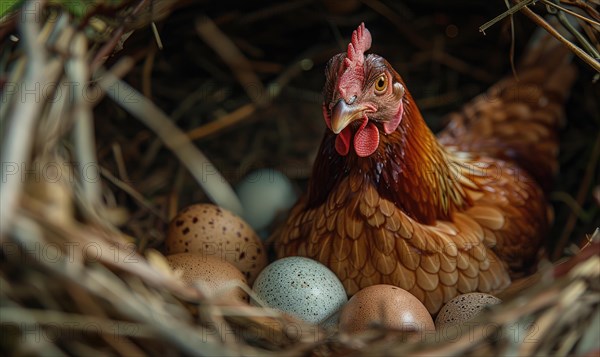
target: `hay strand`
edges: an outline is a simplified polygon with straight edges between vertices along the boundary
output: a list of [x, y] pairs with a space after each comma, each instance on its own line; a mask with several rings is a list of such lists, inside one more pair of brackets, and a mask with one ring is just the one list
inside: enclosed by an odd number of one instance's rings
[[[188, 137], [179, 129], [173, 123], [165, 114], [150, 101], [130, 86], [108, 72], [104, 72], [98, 84], [112, 99], [153, 130], [161, 138], [165, 145], [171, 149], [186, 166], [194, 176], [199, 185], [203, 187], [212, 200], [220, 206], [238, 214], [242, 214], [242, 207], [235, 193], [211, 162], [193, 145]], [[128, 101], [118, 93], [126, 93], [129, 97]]]

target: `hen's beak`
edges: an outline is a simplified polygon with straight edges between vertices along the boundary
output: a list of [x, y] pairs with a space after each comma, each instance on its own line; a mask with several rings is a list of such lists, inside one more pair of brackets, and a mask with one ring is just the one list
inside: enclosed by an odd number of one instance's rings
[[347, 104], [344, 99], [340, 99], [337, 103], [332, 109], [331, 122], [331, 128], [334, 133], [338, 134], [352, 122], [363, 117], [366, 109], [366, 107], [360, 104]]

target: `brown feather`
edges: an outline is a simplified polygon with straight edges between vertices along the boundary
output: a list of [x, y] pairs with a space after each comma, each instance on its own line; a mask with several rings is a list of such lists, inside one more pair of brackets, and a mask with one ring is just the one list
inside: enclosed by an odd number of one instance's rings
[[413, 271], [417, 269], [420, 264], [421, 254], [415, 249], [406, 241], [403, 239], [395, 239], [395, 243], [396, 251], [397, 258], [400, 263], [407, 268]]
[[402, 264], [398, 264], [396, 269], [394, 272], [394, 276], [392, 276], [392, 284], [399, 286], [404, 289], [409, 291], [413, 289], [416, 283], [416, 273], [408, 268]]
[[441, 271], [437, 274], [439, 275], [440, 281], [443, 285], [450, 286], [455, 286], [457, 282], [458, 278], [458, 271], [454, 268], [452, 272]]
[[425, 291], [434, 291], [437, 287], [439, 283], [439, 275], [436, 273], [429, 273], [425, 271], [421, 266], [416, 271], [416, 277], [417, 285]]

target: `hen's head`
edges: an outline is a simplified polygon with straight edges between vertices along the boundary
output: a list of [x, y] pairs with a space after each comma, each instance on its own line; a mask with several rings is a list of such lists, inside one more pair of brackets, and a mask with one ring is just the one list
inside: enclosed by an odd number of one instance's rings
[[353, 144], [356, 154], [361, 157], [367, 157], [375, 152], [379, 144], [380, 130], [386, 135], [395, 131], [400, 123], [404, 114], [403, 101], [405, 90], [399, 76], [384, 58], [374, 54], [364, 55], [371, 45], [371, 36], [363, 23], [353, 32], [351, 42], [348, 46], [347, 53], [341, 53], [335, 56], [329, 61], [326, 72], [326, 82], [324, 90], [323, 115], [327, 125], [337, 137], [335, 143], [336, 151], [343, 156], [347, 155], [353, 138]]

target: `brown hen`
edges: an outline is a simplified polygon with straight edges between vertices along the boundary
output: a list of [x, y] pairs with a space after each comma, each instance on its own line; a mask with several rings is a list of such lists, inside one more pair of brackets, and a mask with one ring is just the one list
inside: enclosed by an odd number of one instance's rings
[[426, 124], [402, 79], [384, 58], [374, 54], [363, 54], [370, 48], [371, 36], [363, 24], [354, 32], [347, 52], [334, 56], [327, 65], [323, 112], [327, 127], [314, 166], [308, 190], [292, 210], [284, 226], [276, 233], [275, 248], [278, 257], [298, 255], [317, 259], [335, 272], [350, 295], [365, 287], [375, 284], [392, 284], [407, 290], [417, 297], [431, 313], [436, 313], [444, 303], [459, 294], [477, 291], [493, 293], [504, 289], [515, 275], [526, 273], [535, 265], [536, 256], [549, 226], [548, 207], [544, 192], [556, 170], [557, 129], [563, 116], [562, 106], [575, 77], [574, 67], [568, 63], [567, 51], [552, 43], [541, 44], [529, 54], [518, 71], [519, 81], [509, 76], [465, 106], [461, 112], [449, 115], [449, 126], [436, 138]]

